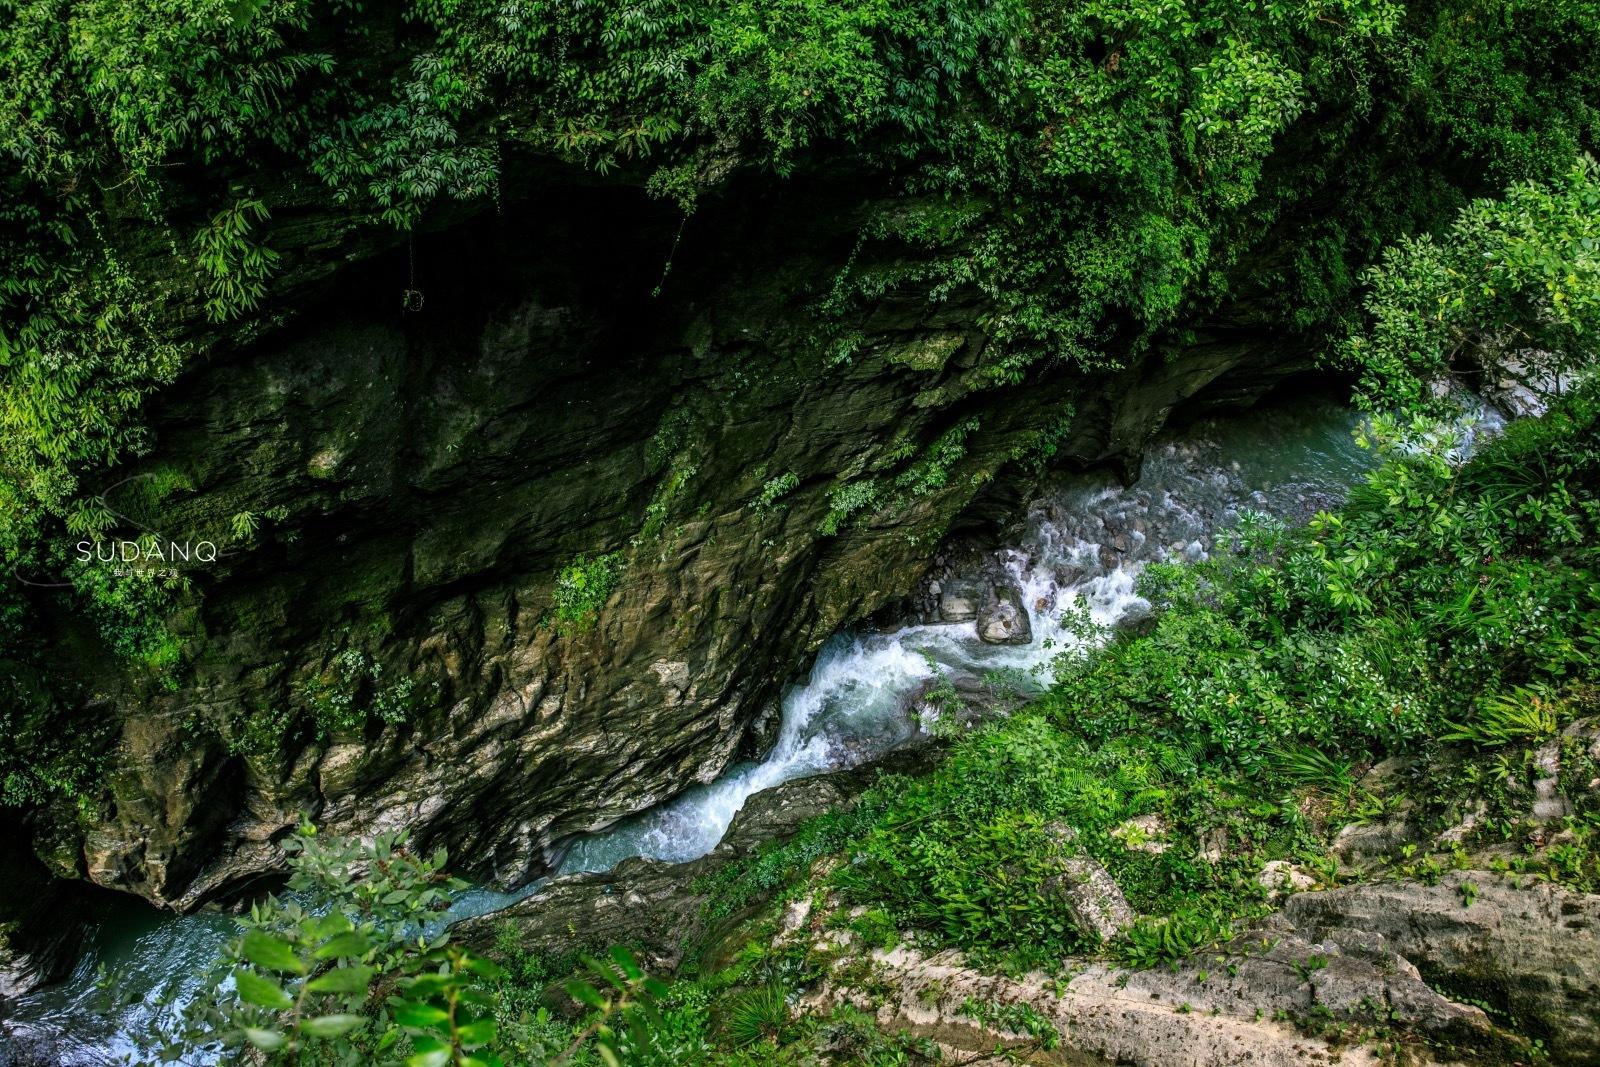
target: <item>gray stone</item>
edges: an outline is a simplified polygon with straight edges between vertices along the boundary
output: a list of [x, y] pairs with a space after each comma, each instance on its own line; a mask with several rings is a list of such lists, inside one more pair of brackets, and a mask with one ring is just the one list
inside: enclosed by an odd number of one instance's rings
[[1268, 891], [1269, 896], [1275, 898], [1313, 888], [1317, 883], [1317, 878], [1304, 868], [1285, 860], [1274, 860], [1266, 863], [1257, 877], [1257, 884]]
[[1048, 878], [1042, 885], [1044, 892], [1059, 895], [1067, 905], [1080, 929], [1092, 933], [1104, 942], [1113, 940], [1138, 918], [1115, 881], [1102, 865], [1088, 857], [1070, 857], [1061, 861], [1062, 873]]
[[1411, 882], [1380, 882], [1293, 896], [1284, 905], [1282, 918], [1307, 940], [1331, 938], [1372, 946], [1405, 958], [1438, 988], [1495, 1005], [1508, 1012], [1521, 1028], [1543, 1039], [1555, 1062], [1590, 1063], [1600, 1061], [1600, 895], [1576, 893], [1548, 884], [1516, 885], [1501, 875], [1484, 871], [1454, 871], [1432, 886]]
[[939, 608], [940, 621], [948, 623], [971, 621], [976, 619], [985, 596], [984, 582], [978, 579], [952, 578], [945, 582], [940, 593]]
[[1031, 621], [1023, 604], [1021, 593], [1013, 584], [992, 586], [989, 596], [985, 600], [977, 618], [977, 634], [982, 641], [989, 644], [1014, 645], [1027, 644], [1032, 641]]

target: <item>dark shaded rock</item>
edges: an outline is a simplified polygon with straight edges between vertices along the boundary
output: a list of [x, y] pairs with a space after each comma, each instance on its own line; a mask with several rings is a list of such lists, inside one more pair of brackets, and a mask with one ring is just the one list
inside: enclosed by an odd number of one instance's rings
[[13, 839], [9, 831], [0, 831], [0, 867], [5, 873], [5, 892], [0, 895], [0, 1002], [67, 976], [75, 963], [91, 917], [90, 889], [53, 876], [37, 860]]
[[743, 753], [745, 758], [758, 761], [765, 758], [779, 739], [782, 723], [782, 706], [780, 700], [774, 699], [764, 706], [750, 722], [746, 734]]

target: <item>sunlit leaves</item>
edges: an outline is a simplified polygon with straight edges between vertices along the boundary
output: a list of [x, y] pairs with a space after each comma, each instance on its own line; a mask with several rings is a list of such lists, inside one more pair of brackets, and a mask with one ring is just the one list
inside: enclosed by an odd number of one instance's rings
[[1563, 181], [1549, 184], [1518, 183], [1500, 198], [1475, 201], [1462, 211], [1446, 234], [1403, 239], [1367, 273], [1366, 328], [1345, 341], [1341, 357], [1361, 372], [1364, 391], [1372, 404], [1415, 411], [1441, 408], [1454, 399], [1441, 387], [1459, 376], [1479, 374], [1491, 385], [1513, 381], [1537, 394], [1554, 395], [1600, 353], [1600, 164], [1587, 156], [1576, 160]]
[[274, 980], [249, 969], [239, 968], [232, 973], [240, 999], [247, 1003], [274, 1010], [284, 1010], [293, 1005], [293, 998]]
[[241, 943], [240, 952], [243, 957], [255, 966], [283, 974], [304, 974], [308, 966], [297, 956], [291, 943], [268, 933], [261, 929], [254, 929], [247, 932]]
[[[214, 1042], [245, 1044], [265, 1055], [267, 1063], [366, 1063], [380, 1051], [459, 1066], [499, 1062], [480, 1051], [495, 1040], [495, 1027], [485, 989], [503, 977], [500, 967], [430, 931], [429, 924], [459, 883], [444, 874], [445, 853], [417, 856], [404, 835], [379, 835], [371, 844], [319, 836], [308, 824], [288, 845], [291, 873], [287, 895], [255, 904], [242, 922], [243, 929], [210, 979], [214, 994], [192, 1000], [166, 1030], [158, 1023], [149, 1043], [153, 1049], [196, 1047]], [[378, 992], [386, 975], [396, 992], [386, 999]]]

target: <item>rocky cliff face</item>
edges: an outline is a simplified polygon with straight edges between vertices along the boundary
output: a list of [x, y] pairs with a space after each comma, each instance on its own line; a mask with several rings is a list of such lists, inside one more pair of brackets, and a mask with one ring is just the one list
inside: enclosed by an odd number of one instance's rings
[[[554, 184], [483, 219], [416, 239], [411, 248], [347, 266], [315, 305], [245, 349], [219, 353], [168, 391], [153, 412], [159, 447], [140, 469], [178, 485], [152, 513], [166, 535], [224, 530], [222, 558], [191, 570], [190, 606], [171, 620], [187, 662], [165, 682], [104, 664], [93, 643], [61, 621], [65, 667], [101, 680], [94, 712], [116, 724], [105, 802], [39, 820], [35, 845], [56, 870], [183, 909], [236, 889], [275, 866], [274, 840], [304, 813], [338, 833], [412, 827], [426, 843], [448, 844], [463, 870], [512, 883], [539, 871], [556, 844], [713, 777], [752, 739], [749, 729], [827, 635], [910, 591], [942, 537], [1004, 515], [1050, 452], [1055, 462], [1135, 464], [1142, 441], [1176, 408], [1245, 402], [1305, 363], [1277, 337], [1247, 324], [1200, 323], [1200, 341], [1092, 381], [1044, 367], [1019, 386], [989, 386], [983, 300], [971, 292], [937, 302], [916, 282], [893, 288], [838, 326], [861, 337], [848, 361], [831, 361], [819, 341], [816, 303], [847, 259], [896, 267], [901, 252], [854, 245], [864, 197], [844, 181], [738, 188], [681, 227], [676, 214], [632, 189]], [[556, 574], [570, 560], [616, 555], [616, 583], [592, 618], [555, 619]], [[884, 492], [852, 506], [852, 488], [875, 476]]]

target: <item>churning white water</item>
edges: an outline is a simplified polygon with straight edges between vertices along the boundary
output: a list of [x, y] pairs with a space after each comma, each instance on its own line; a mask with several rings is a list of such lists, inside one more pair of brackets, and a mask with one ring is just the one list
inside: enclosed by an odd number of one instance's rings
[[1048, 683], [1048, 667], [1060, 653], [1085, 641], [1084, 628], [1072, 622], [1083, 611], [1102, 628], [1141, 617], [1150, 606], [1136, 594], [1136, 575], [1152, 559], [1204, 559], [1216, 534], [1234, 525], [1245, 508], [1294, 522], [1335, 504], [1371, 459], [1352, 440], [1355, 418], [1348, 410], [1328, 402], [1304, 402], [1253, 413], [1246, 418], [1205, 422], [1156, 444], [1148, 454], [1138, 485], [1125, 489], [1105, 475], [1062, 480], [1031, 507], [1016, 545], [1001, 552], [1001, 564], [1020, 588], [1033, 639], [1023, 646], [982, 643], [972, 622], [908, 626], [889, 634], [840, 633], [823, 647], [807, 680], [784, 694], [779, 737], [764, 760], [736, 765], [711, 784], [696, 786], [663, 805], [574, 843], [558, 873], [604, 870], [633, 855], [680, 862], [712, 850], [749, 795], [798, 777], [857, 765], [905, 744], [931, 725], [913, 712], [910, 700], [938, 675], [980, 684], [986, 679], [1025, 693]]
[[[1307, 401], [1257, 411], [1238, 419], [1203, 422], [1150, 448], [1138, 485], [1123, 489], [1105, 475], [1063, 479], [1031, 506], [1014, 544], [997, 559], [1021, 591], [1033, 639], [1022, 645], [989, 645], [979, 640], [973, 622], [908, 626], [893, 633], [843, 633], [826, 643], [805, 682], [790, 687], [782, 699], [780, 734], [766, 758], [733, 766], [714, 782], [692, 788], [665, 804], [572, 843], [556, 873], [607, 869], [631, 855], [683, 861], [711, 851], [749, 795], [795, 778], [861, 764], [909, 742], [931, 725], [914, 710], [915, 697], [939, 675], [970, 684], [997, 684], [1022, 693], [1044, 686], [1053, 658], [1087, 638], [1071, 620], [1085, 612], [1104, 627], [1136, 619], [1149, 609], [1135, 589], [1137, 574], [1149, 561], [1176, 557], [1198, 560], [1247, 508], [1292, 522], [1335, 504], [1370, 461], [1352, 440], [1353, 414], [1331, 402]], [[188, 992], [233, 927], [224, 916], [154, 917], [112, 920], [91, 938], [91, 948], [67, 983], [20, 998], [0, 1013], [0, 1032], [54, 1043], [62, 1063], [110, 1063], [131, 1050], [126, 1034], [155, 1008], [145, 1002], [112, 1017], [98, 1012], [92, 985], [97, 965], [115, 963], [140, 990]], [[535, 891], [543, 880], [512, 894], [477, 888], [460, 898], [450, 918], [485, 913]]]

